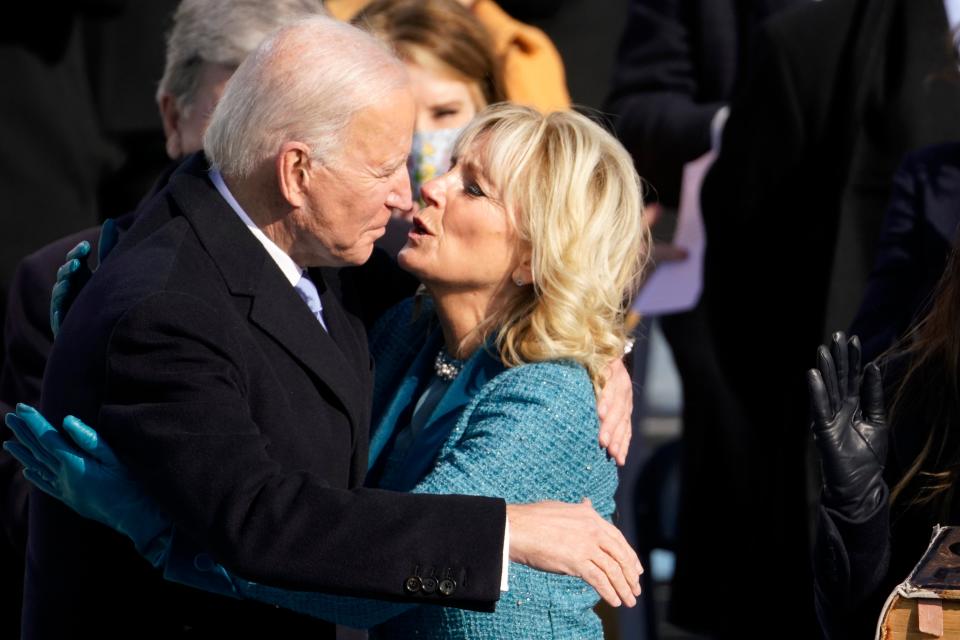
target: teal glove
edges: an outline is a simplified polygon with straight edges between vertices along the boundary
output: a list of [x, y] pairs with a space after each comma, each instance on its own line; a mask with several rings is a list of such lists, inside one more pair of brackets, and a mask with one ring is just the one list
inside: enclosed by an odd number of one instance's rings
[[18, 439], [5, 442], [3, 448], [23, 464], [25, 477], [39, 489], [62, 502], [82, 516], [100, 522], [132, 539], [139, 553], [157, 567], [163, 563], [169, 548], [172, 524], [155, 503], [129, 475], [126, 469], [96, 431], [71, 415], [63, 420], [63, 430], [73, 442], [68, 442], [41, 414], [28, 405], [18, 404], [15, 413], [7, 413], [5, 421]]
[[[90, 268], [87, 259], [91, 249], [90, 242], [82, 241], [66, 254], [66, 262], [58, 269], [56, 282], [51, 295], [50, 316], [50, 324], [54, 337], [58, 335], [62, 322], [74, 300], [92, 276], [93, 272]], [[98, 245], [98, 265], [103, 262], [119, 241], [119, 232], [113, 219], [107, 219], [101, 227]]]

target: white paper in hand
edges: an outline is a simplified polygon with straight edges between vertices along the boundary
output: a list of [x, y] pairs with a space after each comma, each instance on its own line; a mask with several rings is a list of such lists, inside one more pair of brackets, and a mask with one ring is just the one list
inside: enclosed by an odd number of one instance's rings
[[641, 289], [633, 305], [633, 311], [646, 315], [662, 315], [689, 310], [695, 306], [701, 294], [703, 277], [703, 259], [706, 241], [700, 206], [700, 193], [703, 180], [716, 155], [712, 151], [684, 165], [682, 176], [681, 191], [677, 223], [673, 244], [685, 249], [688, 255], [684, 260], [667, 262], [656, 267]]

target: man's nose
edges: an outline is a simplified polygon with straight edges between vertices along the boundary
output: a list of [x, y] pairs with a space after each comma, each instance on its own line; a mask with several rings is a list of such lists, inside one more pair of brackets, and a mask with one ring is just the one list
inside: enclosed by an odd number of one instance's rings
[[403, 213], [404, 217], [412, 212], [414, 205], [412, 197], [410, 181], [408, 172], [404, 169], [400, 174], [392, 188], [388, 197], [386, 204], [394, 210]]

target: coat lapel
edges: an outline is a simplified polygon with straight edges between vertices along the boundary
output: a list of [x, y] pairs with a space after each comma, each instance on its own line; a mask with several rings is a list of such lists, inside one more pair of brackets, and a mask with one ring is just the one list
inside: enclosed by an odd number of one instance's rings
[[[390, 471], [390, 488], [396, 490], [410, 490], [429, 472], [466, 406], [488, 381], [505, 369], [492, 344], [488, 344], [470, 358], [445, 393], [425, 424], [409, 447], [401, 469]], [[400, 430], [409, 426], [411, 415], [410, 408], [416, 404], [418, 397], [434, 374], [433, 361], [442, 344], [442, 335], [439, 328], [434, 331], [410, 366], [399, 387], [388, 405], [383, 417], [376, 425], [370, 448], [369, 467], [373, 468], [393, 436]]]
[[412, 361], [397, 387], [381, 416], [374, 416], [375, 423], [370, 443], [368, 468], [372, 469], [396, 431], [406, 426], [409, 420], [408, 409], [416, 402], [415, 394], [422, 388], [427, 376], [432, 375], [432, 362], [442, 343], [442, 333], [437, 329], [431, 333], [423, 347]]
[[[206, 162], [201, 154], [185, 162], [186, 166], [171, 178], [170, 192], [224, 279], [232, 296], [250, 298], [249, 321], [274, 340], [321, 384], [329, 388], [341, 402], [355, 430], [362, 426], [364, 412], [361, 405], [365, 396], [357, 387], [363, 383], [361, 372], [366, 370], [367, 362], [351, 362], [313, 315], [256, 238], [250, 232], [209, 181]], [[334, 296], [323, 297], [325, 321], [329, 319], [333, 333], [348, 335], [349, 323]]]

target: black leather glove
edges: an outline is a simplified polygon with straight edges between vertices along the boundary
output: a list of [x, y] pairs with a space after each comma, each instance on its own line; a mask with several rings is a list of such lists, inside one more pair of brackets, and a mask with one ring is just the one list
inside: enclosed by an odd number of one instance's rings
[[817, 368], [808, 370], [808, 381], [813, 417], [812, 429], [820, 456], [824, 482], [821, 503], [852, 520], [860, 520], [870, 515], [879, 507], [884, 495], [883, 473], [889, 441], [880, 370], [874, 363], [868, 364], [861, 377], [860, 365], [861, 353], [859, 340], [855, 335], [848, 340], [842, 332], [833, 334], [830, 349], [822, 345], [817, 350]]

